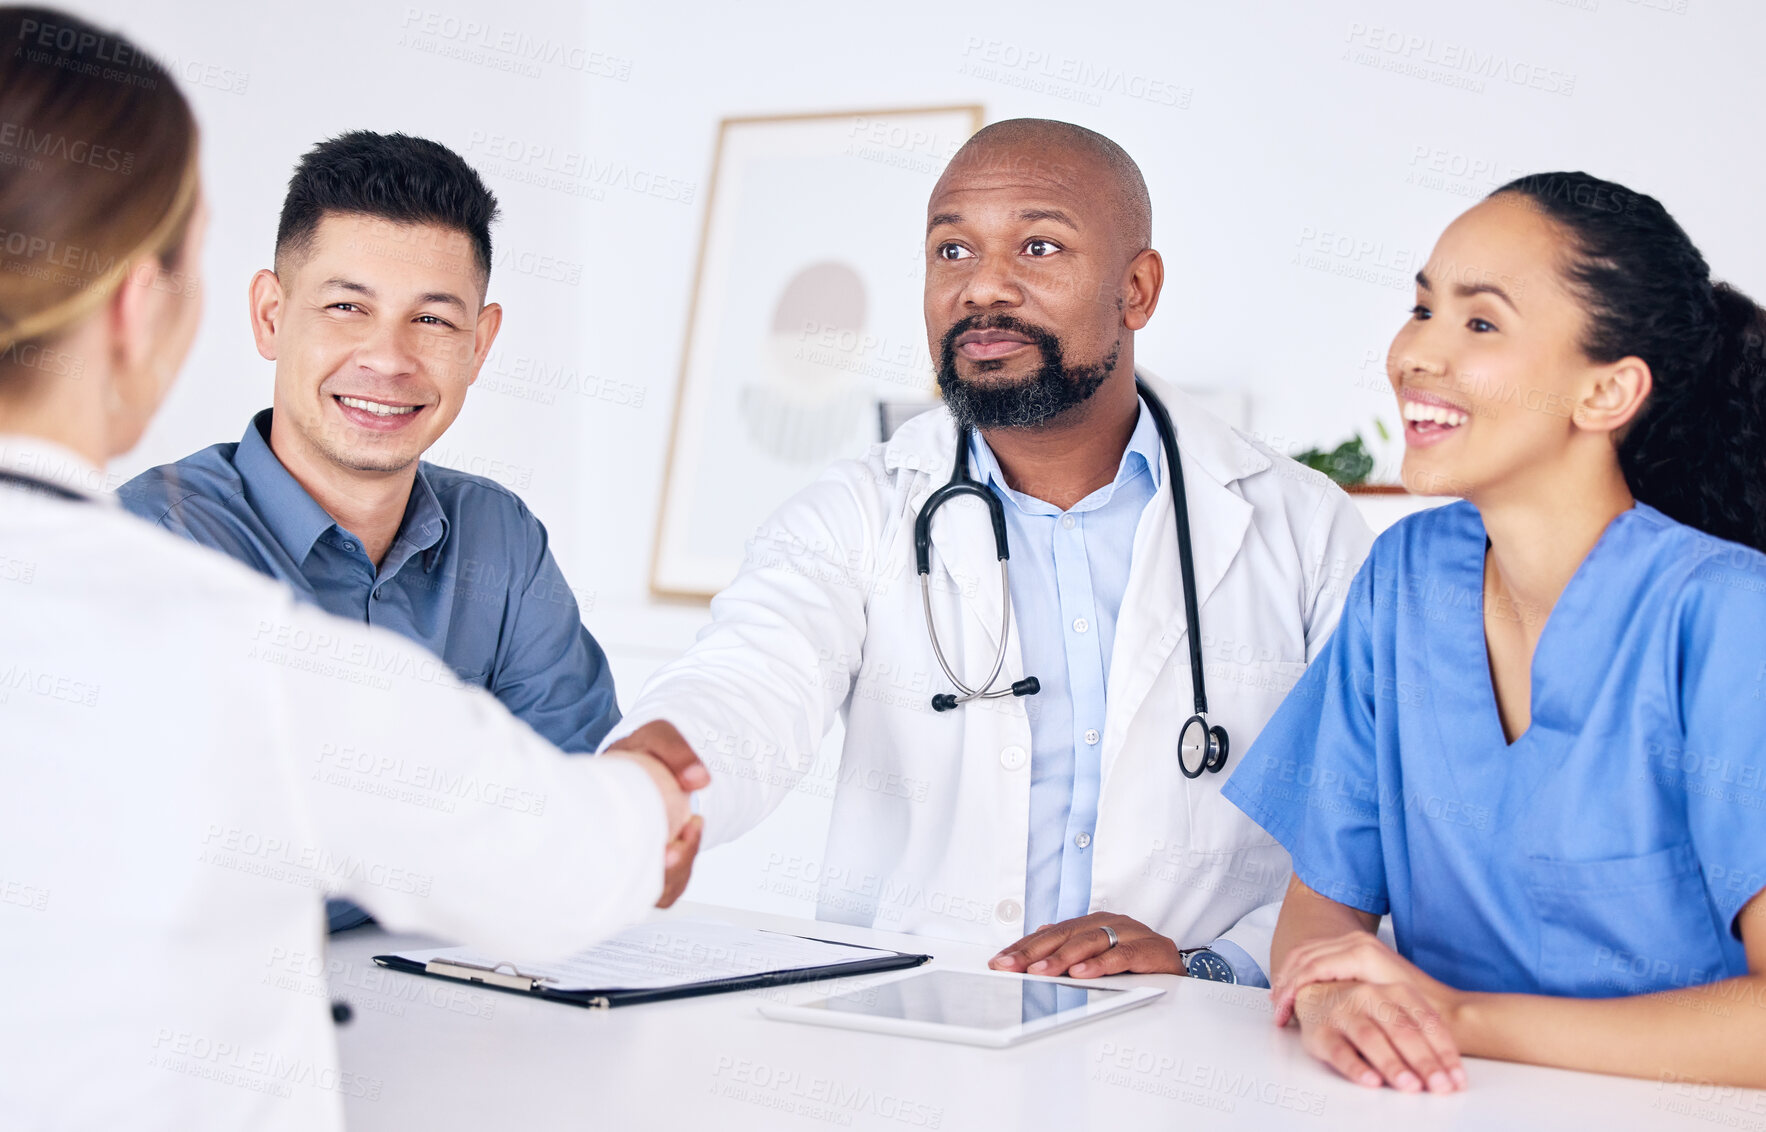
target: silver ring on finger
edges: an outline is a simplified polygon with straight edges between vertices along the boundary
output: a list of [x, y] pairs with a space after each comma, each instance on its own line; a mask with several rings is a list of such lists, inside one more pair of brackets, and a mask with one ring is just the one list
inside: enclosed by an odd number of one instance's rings
[[1116, 931], [1111, 927], [1107, 925], [1100, 925], [1100, 927], [1108, 939], [1108, 949], [1113, 949], [1118, 945], [1119, 939]]

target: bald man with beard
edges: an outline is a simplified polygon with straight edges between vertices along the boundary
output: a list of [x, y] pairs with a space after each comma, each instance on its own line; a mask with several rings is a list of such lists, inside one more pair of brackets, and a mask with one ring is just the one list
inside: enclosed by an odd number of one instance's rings
[[[683, 886], [699, 841], [724, 843], [755, 827], [809, 771], [837, 718], [847, 725], [833, 779], [805, 783], [834, 797], [827, 843], [771, 858], [757, 886], [786, 893], [814, 889], [819, 918], [986, 943], [1001, 949], [993, 967], [1042, 975], [1170, 972], [1266, 987], [1270, 936], [1291, 866], [1283, 850], [1219, 795], [1234, 752], [1245, 750], [1336, 625], [1346, 588], [1372, 539], [1347, 497], [1327, 480], [1223, 424], [1167, 385], [1135, 372], [1135, 335], [1155, 315], [1165, 267], [1151, 240], [1151, 200], [1137, 165], [1114, 141], [1069, 123], [1022, 118], [983, 128], [953, 157], [927, 204], [925, 322], [945, 401], [857, 460], [841, 462], [779, 509], [751, 542], [739, 577], [712, 602], [712, 619], [688, 653], [653, 676], [606, 746], [704, 760], [714, 778], [670, 882]], [[1231, 735], [1226, 768], [1192, 778], [1179, 766], [1178, 735], [1195, 706], [1171, 471], [1155, 418], [1161, 404], [1172, 419], [1191, 536], [1209, 720]], [[1010, 549], [1007, 581], [983, 498], [956, 495], [934, 517], [923, 608], [914, 520], [958, 463], [1000, 504]], [[955, 677], [978, 682], [1000, 661], [999, 696], [961, 701], [930, 641], [928, 611]], [[1329, 791], [1295, 783], [1327, 806]]]

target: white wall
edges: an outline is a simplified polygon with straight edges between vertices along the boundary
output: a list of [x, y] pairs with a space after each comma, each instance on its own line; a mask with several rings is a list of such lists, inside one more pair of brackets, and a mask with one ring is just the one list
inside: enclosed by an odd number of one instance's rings
[[[654, 605], [647, 597], [648, 561], [713, 143], [721, 116], [983, 102], [989, 117], [1046, 116], [1075, 120], [1117, 138], [1141, 163], [1155, 200], [1155, 237], [1171, 272], [1158, 316], [1139, 341], [1140, 360], [1164, 377], [1246, 391], [1252, 429], [1284, 448], [1338, 440], [1390, 409], [1380, 359], [1408, 303], [1408, 282], [1442, 227], [1472, 200], [1519, 171], [1579, 167], [1659, 196], [1701, 244], [1720, 276], [1766, 293], [1766, 218], [1755, 203], [1766, 169], [1756, 125], [1766, 89], [1758, 58], [1766, 17], [1755, 0], [1249, 0], [1098, 5], [907, 0], [872, 6], [778, 2], [580, 5], [529, 0], [242, 4], [235, 0], [81, 0], [80, 13], [122, 29], [178, 66], [204, 125], [206, 182], [215, 217], [207, 255], [210, 307], [184, 380], [141, 447], [114, 469], [124, 475], [238, 434], [269, 395], [270, 369], [252, 350], [244, 315], [245, 282], [269, 258], [281, 195], [296, 157], [315, 140], [352, 128], [413, 131], [452, 145], [483, 171], [505, 206], [492, 294], [509, 312], [491, 371], [440, 448], [444, 460], [512, 482], [547, 523], [572, 584], [595, 597], [585, 616], [613, 655], [628, 700], [645, 672], [686, 645], [703, 609]], [[703, 861], [695, 897], [800, 910], [808, 893], [761, 889], [768, 853], [818, 855], [825, 803], [801, 796], [769, 827]], [[510, 141], [596, 168], [562, 192], [511, 176]], [[567, 392], [548, 405], [511, 395], [535, 362], [601, 379], [600, 397]], [[566, 57], [526, 76], [497, 45], [550, 43]], [[635, 171], [694, 189], [691, 205], [630, 189]], [[916, 247], [920, 233], [879, 231], [876, 238]]]

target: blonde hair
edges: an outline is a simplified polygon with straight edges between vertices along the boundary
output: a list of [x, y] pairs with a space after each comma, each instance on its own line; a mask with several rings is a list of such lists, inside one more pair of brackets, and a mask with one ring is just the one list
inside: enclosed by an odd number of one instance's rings
[[81, 323], [117, 290], [135, 267], [174, 268], [196, 205], [198, 178], [196, 125], [189, 105], [164, 68], [125, 39], [71, 15], [46, 8], [0, 7], [0, 127], [0, 384], [19, 366], [28, 346], [48, 342]]

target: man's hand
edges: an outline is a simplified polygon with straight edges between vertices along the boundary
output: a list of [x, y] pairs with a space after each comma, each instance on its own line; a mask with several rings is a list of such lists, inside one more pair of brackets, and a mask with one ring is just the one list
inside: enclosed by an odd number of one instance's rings
[[[709, 773], [676, 728], [665, 721], [654, 721], [643, 726], [621, 740], [604, 754], [640, 758], [643, 762], [658, 766], [671, 775], [679, 791], [694, 791], [710, 785]], [[671, 815], [669, 841], [665, 857], [666, 874], [664, 888], [657, 907], [671, 907], [688, 885], [703, 830], [703, 819], [690, 814], [677, 823]]]
[[[1176, 943], [1135, 920], [1113, 913], [1099, 913], [1045, 926], [1002, 951], [988, 963], [994, 969], [1040, 975], [1088, 978], [1127, 972], [1186, 974]], [[1102, 929], [1105, 925], [1114, 930], [1119, 940], [1113, 948]]]
[[1373, 1088], [1387, 1083], [1401, 1091], [1446, 1093], [1465, 1088], [1467, 1079], [1449, 1023], [1460, 997], [1456, 991], [1426, 974], [1369, 933], [1358, 931], [1305, 943], [1289, 954], [1270, 991], [1278, 1026], [1298, 1017], [1305, 1049], [1350, 1080]]
[[696, 815], [691, 817], [676, 837], [668, 845], [665, 854], [665, 886], [656, 906], [660, 908], [667, 908], [677, 901], [689, 882], [703, 830], [703, 819]]
[[599, 757], [628, 761], [638, 766], [648, 774], [659, 793], [665, 809], [665, 817], [670, 844], [680, 837], [691, 820], [695, 820], [686, 793], [681, 787], [673, 770], [654, 757], [644, 752], [627, 750], [609, 750]]
[[710, 775], [693, 750], [673, 725], [663, 721], [654, 721], [643, 726], [617, 742], [607, 753], [618, 751], [634, 751], [649, 755], [659, 761], [673, 772], [682, 790], [689, 792], [705, 788], [710, 785]]

